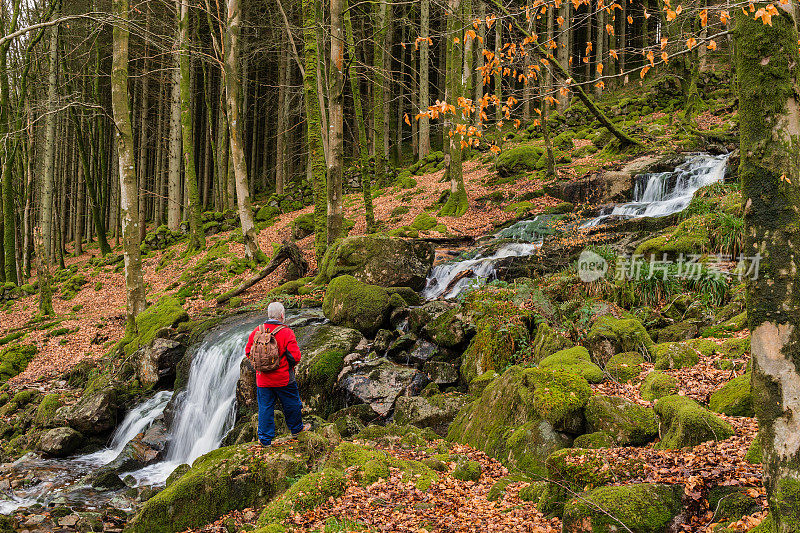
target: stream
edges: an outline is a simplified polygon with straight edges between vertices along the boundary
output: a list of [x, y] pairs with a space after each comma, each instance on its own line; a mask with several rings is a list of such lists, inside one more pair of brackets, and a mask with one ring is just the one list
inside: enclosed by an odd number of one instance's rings
[[[239, 368], [248, 334], [265, 318], [252, 315], [212, 331], [199, 345], [190, 347], [191, 364], [186, 388], [180, 392], [160, 391], [130, 410], [111, 436], [107, 447], [96, 452], [64, 459], [46, 459], [34, 453], [28, 453], [10, 466], [10, 483], [0, 485], [0, 514], [9, 514], [19, 509], [34, 506], [70, 505], [77, 510], [93, 510], [110, 506], [127, 512], [136, 507], [135, 497], [130, 497], [130, 487], [160, 487], [180, 464], [190, 464], [199, 457], [219, 447], [235, 422], [236, 388], [239, 377]], [[685, 209], [698, 189], [723, 179], [728, 155], [697, 154], [690, 157], [673, 171], [640, 175], [635, 178], [633, 201], [610, 208], [591, 219], [582, 218], [560, 227], [559, 217], [543, 215], [517, 223], [496, 233], [475, 249], [453, 260], [438, 264], [432, 269], [422, 294], [427, 299], [456, 297], [471, 285], [495, 278], [495, 265], [500, 258], [532, 256], [541, 246], [545, 236], [571, 228], [589, 228], [617, 218], [663, 217]], [[157, 422], [168, 407], [175, 416], [168, 428], [166, 449], [162, 460], [138, 470], [120, 473], [128, 486], [114, 491], [96, 490], [83, 481], [86, 475], [115, 460], [131, 440]], [[288, 312], [287, 323], [294, 327], [324, 323], [325, 319], [317, 308]]]

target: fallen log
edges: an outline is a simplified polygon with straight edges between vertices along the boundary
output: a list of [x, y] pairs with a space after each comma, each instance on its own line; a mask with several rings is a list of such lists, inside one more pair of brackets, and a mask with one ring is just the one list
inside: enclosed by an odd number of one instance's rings
[[220, 296], [216, 300], [216, 304], [220, 305], [245, 291], [266, 277], [287, 260], [291, 261], [296, 267], [301, 278], [308, 272], [308, 263], [303, 256], [301, 251], [294, 242], [284, 241], [281, 247], [271, 260], [259, 273], [245, 281], [235, 288], [228, 292]]
[[471, 245], [475, 243], [475, 237], [471, 236], [465, 235], [463, 236], [437, 237], [420, 237], [418, 240], [438, 245]]

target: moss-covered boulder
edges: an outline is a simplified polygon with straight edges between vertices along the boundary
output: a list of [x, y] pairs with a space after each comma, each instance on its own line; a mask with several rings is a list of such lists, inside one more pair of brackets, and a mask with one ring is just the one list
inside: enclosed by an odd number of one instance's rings
[[523, 145], [503, 150], [498, 156], [496, 166], [498, 173], [503, 177], [508, 177], [523, 172], [535, 170], [538, 162], [544, 152], [542, 148], [537, 146]]
[[329, 247], [323, 259], [320, 269], [319, 280], [325, 282], [345, 274], [350, 274], [364, 283], [386, 287], [410, 287], [415, 290], [423, 289], [434, 259], [434, 246], [430, 243], [393, 238], [370, 236], [355, 236], [346, 238]]
[[258, 520], [258, 525], [264, 527], [277, 526], [296, 513], [301, 513], [314, 508], [324, 503], [330, 498], [337, 498], [343, 494], [347, 486], [347, 480], [343, 471], [335, 468], [326, 468], [321, 471], [307, 474], [294, 483], [287, 491], [264, 508]]
[[612, 436], [616, 444], [623, 446], [631, 445], [636, 446], [643, 445], [655, 439], [658, 435], [658, 420], [652, 408], [641, 406], [620, 397], [598, 396], [592, 396], [586, 405], [585, 412], [588, 433], [603, 432]]
[[637, 533], [666, 533], [673, 519], [681, 512], [683, 491], [680, 485], [644, 484], [600, 487], [571, 499], [565, 505], [563, 519], [563, 532], [580, 532], [609, 533], [623, 531], [633, 531]]
[[77, 450], [83, 442], [83, 437], [80, 433], [69, 427], [61, 427], [52, 429], [45, 433], [42, 437], [38, 445], [38, 449], [46, 455], [53, 457], [67, 457]]
[[482, 468], [480, 462], [466, 459], [463, 459], [458, 461], [452, 474], [454, 478], [463, 481], [471, 481], [476, 482], [479, 480], [482, 473]]
[[120, 396], [116, 387], [110, 386], [89, 394], [81, 398], [77, 403], [59, 408], [56, 412], [55, 422], [60, 425], [68, 426], [88, 436], [97, 435], [105, 435], [113, 429], [119, 421], [118, 416], [120, 409]]
[[519, 345], [528, 335], [527, 329], [523, 325], [516, 323], [512, 323], [503, 328], [494, 327], [490, 321], [477, 324], [475, 334], [463, 355], [460, 369], [462, 377], [468, 383], [476, 377], [488, 371], [500, 371], [510, 364]]
[[678, 381], [675, 377], [657, 370], [655, 370], [647, 374], [640, 387], [640, 394], [643, 399], [647, 401], [652, 401], [678, 393]]
[[686, 321], [674, 323], [657, 331], [656, 338], [659, 343], [670, 342], [675, 342], [692, 339], [698, 334], [698, 326], [692, 322]]
[[538, 325], [532, 344], [532, 362], [538, 363], [546, 357], [566, 348], [570, 348], [574, 345], [570, 340], [555, 332], [552, 329], [547, 323], [543, 322]]
[[514, 365], [486, 387], [480, 397], [464, 408], [450, 427], [447, 439], [470, 445], [511, 466], [529, 472], [542, 473], [545, 460], [553, 451], [571, 445], [572, 435], [581, 434], [584, 425], [583, 410], [592, 392], [584, 378], [567, 372], [533, 368], [524, 369]]
[[430, 397], [415, 396], [398, 398], [395, 405], [394, 419], [397, 424], [404, 425], [411, 425], [422, 428], [430, 428], [438, 434], [445, 437], [450, 424], [455, 418], [459, 411], [467, 402], [469, 397], [463, 394], [455, 393], [437, 394]]
[[[380, 477], [387, 479], [390, 468], [396, 468], [402, 473], [402, 480], [413, 483], [418, 490], [427, 490], [439, 476], [434, 470], [421, 461], [402, 459], [389, 455], [384, 451], [371, 446], [357, 444], [350, 442], [342, 442], [333, 451], [325, 463], [324, 467], [352, 471], [356, 480], [362, 485], [366, 485], [376, 482]], [[390, 425], [391, 426], [371, 426], [355, 437], [362, 441], [376, 441], [384, 437], [390, 438], [402, 445], [416, 440], [417, 444], [424, 446], [429, 443], [417, 428]]]
[[126, 353], [131, 356], [138, 348], [150, 345], [162, 330], [173, 328], [182, 322], [189, 321], [189, 315], [174, 296], [164, 296], [136, 317], [137, 335], [132, 338], [127, 338], [122, 341]]
[[37, 347], [25, 344], [16, 344], [0, 350], [0, 384], [4, 383], [25, 370], [31, 360], [35, 357], [38, 352]]
[[753, 398], [751, 387], [751, 375], [748, 373], [735, 378], [713, 393], [710, 397], [709, 402], [709, 407], [712, 411], [730, 416], [737, 416], [754, 417]]
[[610, 448], [617, 446], [616, 440], [614, 436], [604, 431], [595, 431], [597, 432], [587, 433], [576, 438], [573, 444], [575, 448], [594, 449]]
[[686, 368], [696, 365], [699, 361], [699, 353], [688, 343], [681, 343], [669, 342], [658, 344], [653, 347], [655, 368], [658, 370], [662, 370]]
[[325, 315], [332, 323], [357, 330], [367, 335], [371, 335], [378, 331], [388, 317], [388, 313], [390, 309], [389, 296], [386, 290], [380, 286], [363, 283], [349, 275], [343, 275], [332, 280], [328, 286], [323, 303], [323, 311]]
[[596, 320], [592, 326], [587, 338], [593, 361], [599, 365], [604, 366], [614, 354], [628, 352], [640, 352], [646, 356], [650, 356], [654, 343], [641, 322], [636, 318], [619, 319], [609, 315], [605, 315]]
[[645, 361], [644, 357], [638, 352], [626, 352], [617, 354], [610, 358], [605, 367], [605, 373], [612, 379], [619, 382], [628, 382], [639, 375], [642, 369], [642, 365]]
[[539, 364], [540, 368], [557, 370], [555, 369], [561, 369], [582, 376], [590, 383], [599, 383], [603, 381], [603, 373], [602, 369], [591, 361], [589, 353], [587, 349], [580, 346], [579, 346], [558, 351], [542, 359]]
[[349, 404], [367, 404], [374, 412], [375, 416], [384, 418], [391, 415], [397, 399], [403, 396], [414, 396], [420, 394], [429, 381], [428, 376], [418, 370], [395, 364], [384, 358], [361, 362], [356, 362], [343, 368], [337, 383], [337, 392], [343, 400]]
[[165, 489], [149, 500], [129, 524], [126, 531], [133, 533], [173, 533], [202, 526], [233, 510], [262, 506], [289, 487], [292, 478], [296, 478], [306, 473], [307, 452], [303, 444], [297, 443], [291, 446], [258, 451], [252, 449], [252, 445], [243, 445], [221, 448], [201, 457], [194, 462], [192, 468]]
[[655, 411], [659, 418], [661, 441], [655, 446], [662, 449], [678, 449], [689, 446], [694, 446], [710, 440], [724, 440], [735, 434], [732, 426], [692, 399], [677, 394], [660, 398], [655, 405]]
[[301, 240], [308, 236], [313, 234], [315, 230], [314, 225], [314, 212], [300, 215], [293, 220], [292, 225], [292, 235], [295, 240]]
[[464, 348], [474, 334], [475, 329], [465, 312], [460, 306], [448, 307], [442, 307], [440, 302], [429, 302], [420, 308], [411, 310], [409, 314], [410, 324], [425, 337], [440, 347], [449, 348]]

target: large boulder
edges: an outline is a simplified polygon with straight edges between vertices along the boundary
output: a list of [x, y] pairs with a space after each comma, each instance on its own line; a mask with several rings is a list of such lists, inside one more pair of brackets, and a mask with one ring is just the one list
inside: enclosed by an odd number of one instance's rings
[[665, 533], [670, 530], [671, 522], [682, 512], [683, 488], [679, 485], [653, 484], [644, 483], [629, 485], [600, 487], [571, 499], [565, 504], [562, 530], [566, 532], [594, 532], [599, 533], [625, 531], [632, 531], [638, 533]]
[[710, 440], [724, 440], [733, 435], [734, 431], [732, 426], [692, 399], [678, 395], [671, 395], [658, 400], [655, 406], [655, 411], [659, 418], [661, 441], [655, 446], [662, 449], [678, 449], [690, 446], [695, 446]]
[[587, 339], [590, 346], [593, 361], [599, 365], [604, 366], [615, 353], [636, 352], [649, 356], [654, 343], [641, 322], [637, 318], [620, 319], [607, 315], [597, 319], [591, 328]]
[[435, 250], [433, 244], [422, 241], [414, 241], [372, 236], [347, 237], [331, 246], [326, 253], [320, 268], [320, 276], [326, 281], [348, 273], [362, 282], [385, 287], [409, 287], [415, 290], [422, 290], [433, 263]]
[[430, 428], [439, 435], [445, 436], [450, 424], [455, 418], [459, 411], [468, 401], [469, 396], [458, 393], [450, 393], [448, 394], [438, 394], [428, 398], [420, 396], [398, 398], [395, 406], [394, 421], [399, 425], [411, 425], [421, 428]]
[[709, 407], [712, 411], [730, 416], [737, 416], [754, 417], [753, 396], [751, 388], [751, 374], [748, 373], [735, 378], [713, 393], [710, 397], [709, 402]]
[[539, 364], [539, 368], [556, 369], [560, 369], [577, 374], [583, 377], [590, 383], [599, 383], [603, 381], [603, 370], [598, 366], [591, 362], [589, 353], [587, 349], [580, 346], [564, 349], [554, 353], [542, 359]]
[[203, 526], [223, 515], [234, 510], [261, 507], [288, 488], [292, 480], [307, 472], [305, 447], [301, 442], [288, 447], [254, 451], [251, 444], [220, 448], [197, 459], [188, 471], [148, 501], [129, 524], [126, 530], [131, 533], [173, 533]]
[[105, 435], [117, 425], [119, 409], [117, 391], [112, 387], [108, 387], [83, 398], [74, 405], [59, 408], [55, 416], [58, 423], [68, 426], [88, 436], [93, 435]]
[[355, 329], [368, 336], [374, 335], [386, 321], [391, 308], [388, 293], [383, 287], [364, 283], [349, 275], [342, 275], [332, 280], [328, 285], [323, 303], [323, 311], [326, 317], [334, 324]]
[[642, 398], [647, 401], [653, 401], [670, 395], [677, 394], [679, 389], [677, 378], [658, 370], [654, 370], [647, 374], [640, 387], [640, 394]]
[[448, 439], [472, 446], [513, 467], [530, 472], [541, 474], [547, 457], [554, 451], [571, 445], [573, 436], [582, 433], [584, 425], [583, 410], [591, 394], [591, 390], [585, 378], [567, 372], [512, 366], [499, 377], [489, 383], [478, 398], [462, 410], [449, 428]]
[[44, 454], [53, 457], [65, 457], [70, 455], [78, 449], [84, 437], [77, 431], [69, 427], [59, 427], [47, 431], [42, 437], [37, 448]]
[[644, 357], [638, 352], [628, 352], [616, 354], [610, 358], [605, 367], [605, 372], [611, 379], [621, 382], [628, 382], [639, 375], [642, 369], [642, 365], [645, 361]]
[[176, 341], [163, 338], [156, 338], [152, 343], [139, 349], [135, 355], [135, 361], [137, 376], [142, 385], [160, 388], [169, 388], [175, 381], [177, 366], [186, 351], [185, 346]]
[[588, 401], [585, 411], [588, 433], [601, 432], [611, 435], [617, 445], [624, 446], [636, 446], [643, 445], [655, 439], [658, 435], [658, 420], [652, 408], [641, 406], [620, 397], [594, 396]]
[[696, 365], [699, 361], [699, 352], [687, 343], [665, 342], [654, 346], [652, 350], [654, 355], [655, 369], [660, 370], [677, 369], [690, 367]]
[[394, 364], [384, 358], [367, 362], [354, 362], [343, 369], [336, 387], [343, 393], [347, 403], [362, 403], [367, 404], [371, 407], [375, 414], [381, 417], [387, 417], [393, 410], [397, 399], [402, 396], [413, 396], [419, 394], [429, 382], [427, 375], [417, 370]]
[[554, 332], [547, 323], [543, 322], [538, 325], [534, 339], [532, 343], [532, 362], [538, 363], [546, 357], [566, 348], [570, 348], [575, 345], [568, 339], [559, 334]]
[[156, 338], [162, 336], [164, 331], [174, 327], [181, 323], [189, 320], [189, 315], [174, 296], [164, 296], [136, 317], [137, 337], [127, 338], [124, 348], [126, 354], [131, 355], [141, 347], [150, 345]]

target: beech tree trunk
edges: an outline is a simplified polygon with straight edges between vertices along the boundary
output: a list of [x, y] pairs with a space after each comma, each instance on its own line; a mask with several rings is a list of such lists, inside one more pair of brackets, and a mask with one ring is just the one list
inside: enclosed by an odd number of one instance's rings
[[111, 84], [113, 113], [116, 129], [120, 184], [120, 211], [124, 254], [127, 303], [127, 317], [126, 334], [136, 334], [136, 316], [145, 309], [146, 304], [141, 262], [138, 226], [138, 197], [128, 84], [129, 0], [113, 0], [113, 11], [117, 20], [113, 29], [113, 54]]
[[[421, 40], [419, 45], [420, 49], [419, 80], [419, 112], [423, 113], [427, 112], [430, 105], [429, 89], [430, 85], [429, 77], [430, 61], [429, 40], [430, 36], [430, 0], [421, 0], [420, 7], [421, 11], [420, 22], [420, 34]], [[430, 139], [430, 119], [426, 114], [419, 118], [419, 128], [418, 132], [419, 140], [419, 159], [426, 157], [431, 151]]]
[[[167, 202], [167, 227], [174, 232], [180, 230], [182, 200], [181, 199], [181, 164], [182, 142], [181, 119], [181, 105], [180, 84], [181, 80], [180, 57], [180, 45], [176, 42], [177, 47], [172, 75], [170, 107], [170, 137]], [[176, 40], [180, 36], [176, 33]]]
[[[57, 109], [58, 73], [59, 64], [58, 55], [59, 31], [60, 25], [55, 25], [51, 28], [49, 58], [49, 70], [47, 90], [47, 103], [48, 113], [45, 119], [45, 138], [41, 208], [41, 224], [45, 255], [48, 259], [53, 259], [53, 202], [56, 166], [55, 161], [56, 144], [55, 139], [57, 120], [56, 107]], [[60, 10], [57, 8], [53, 15], [54, 20], [60, 16]]]
[[329, 104], [329, 146], [330, 156], [328, 162], [327, 191], [327, 246], [330, 247], [342, 234], [343, 215], [342, 194], [342, 184], [344, 157], [344, 112], [343, 108], [344, 100], [344, 50], [343, 11], [343, 0], [330, 0], [330, 29], [331, 33], [330, 58], [331, 78]]

